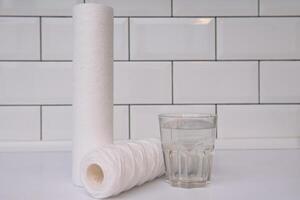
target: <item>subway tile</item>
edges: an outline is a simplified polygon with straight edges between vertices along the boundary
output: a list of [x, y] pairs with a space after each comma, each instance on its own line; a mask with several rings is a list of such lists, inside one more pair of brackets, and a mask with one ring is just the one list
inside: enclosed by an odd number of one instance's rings
[[62, 0], [64, 1], [58, 0], [28, 0], [24, 1], [20, 0], [0, 0], [0, 15], [10, 15], [17, 16], [15, 15], [26, 16], [71, 16], [72, 14], [72, 9], [73, 5], [83, 2], [83, 0]]
[[299, 137], [291, 138], [287, 137], [285, 138], [233, 138], [217, 139], [215, 143], [216, 150], [217, 149], [228, 149], [232, 150], [235, 149], [239, 150], [246, 149], [244, 150], [255, 149], [273, 149], [271, 150], [278, 149], [291, 149], [300, 148], [300, 139]]
[[114, 140], [124, 140], [129, 139], [129, 112], [127, 104], [126, 106], [114, 106]]
[[45, 140], [70, 140], [72, 137], [72, 106], [43, 106], [42, 109], [42, 139]]
[[267, 16], [272, 16], [276, 15], [278, 16], [283, 15], [285, 16], [300, 15], [300, 1], [298, 0], [283, 0], [285, 1], [279, 0], [260, 0], [260, 15]]
[[71, 60], [72, 58], [73, 35], [72, 20], [72, 18], [42, 18], [42, 59], [47, 60]]
[[300, 105], [218, 105], [217, 109], [218, 111], [218, 138], [279, 138], [300, 137], [300, 125], [299, 121], [300, 117]]
[[138, 105], [136, 106], [131, 106], [130, 116], [131, 126], [131, 139], [155, 138], [159, 138], [160, 136], [159, 124], [158, 115], [164, 113], [215, 113], [215, 105], [148, 105], [144, 106]]
[[[43, 139], [48, 141], [53, 140], [72, 140], [72, 106], [43, 106], [42, 115], [42, 125]], [[117, 140], [124, 139], [128, 139], [129, 135], [128, 106], [114, 106], [114, 139]]]
[[173, 0], [173, 12], [174, 16], [249, 16], [258, 14], [258, 4], [257, 0]]
[[258, 103], [258, 62], [174, 62], [174, 103]]
[[39, 19], [30, 17], [26, 18], [22, 18], [16, 17], [18, 18], [8, 17], [2, 17], [0, 20], [0, 60], [32, 60], [40, 58], [40, 45]]
[[170, 16], [171, 14], [171, 1], [169, 0], [150, 0], [152, 1], [146, 0], [94, 0], [87, 0], [87, 2], [94, 2], [99, 3], [110, 6], [114, 9], [114, 15], [117, 16]]
[[0, 104], [68, 104], [72, 102], [72, 66], [71, 62], [0, 62], [0, 89], [1, 93], [0, 98]]
[[[72, 49], [73, 43], [73, 35], [72, 18], [42, 18], [42, 58], [45, 60], [72, 60], [73, 48]], [[119, 60], [124, 60], [128, 59], [128, 23], [127, 18], [114, 18], [114, 59]]]
[[131, 59], [136, 60], [183, 60], [190, 59], [194, 60], [199, 59], [214, 59], [215, 55], [214, 53], [215, 49], [214, 26], [214, 19], [210, 18], [135, 18], [130, 20], [130, 35], [131, 39], [130, 41]]
[[300, 33], [300, 18], [276, 18], [265, 17], [263, 18], [219, 18], [217, 21], [217, 51], [218, 59], [300, 59], [300, 40], [297, 38]]
[[138, 104], [153, 103], [151, 104], [160, 103], [171, 103], [172, 92], [171, 85], [171, 62], [115, 62], [114, 67], [114, 103], [119, 104]]
[[124, 18], [114, 18], [114, 59], [117, 60], [128, 60], [129, 53], [128, 50], [128, 19]]
[[261, 78], [260, 83], [261, 103], [300, 103], [300, 81], [299, 77], [300, 73], [300, 61], [276, 61], [272, 62], [260, 62], [260, 76]]
[[39, 106], [1, 106], [0, 109], [0, 140], [3, 141], [13, 140], [14, 141], [23, 141], [40, 140], [40, 110]]

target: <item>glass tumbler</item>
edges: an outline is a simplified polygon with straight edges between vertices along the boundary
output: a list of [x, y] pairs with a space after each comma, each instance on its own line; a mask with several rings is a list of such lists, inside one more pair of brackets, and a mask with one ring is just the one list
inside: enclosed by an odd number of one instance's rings
[[206, 185], [210, 180], [214, 147], [216, 135], [216, 124], [217, 119], [216, 115], [208, 114], [161, 114], [159, 116], [161, 140], [164, 157], [164, 161], [166, 169], [166, 180], [173, 186], [187, 188], [202, 187]]

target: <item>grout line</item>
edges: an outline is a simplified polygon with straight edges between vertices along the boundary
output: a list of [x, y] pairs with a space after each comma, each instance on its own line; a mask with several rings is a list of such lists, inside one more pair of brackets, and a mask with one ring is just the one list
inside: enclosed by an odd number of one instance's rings
[[215, 17], [215, 60], [217, 60], [217, 17]]
[[130, 42], [131, 44], [130, 39], [130, 17], [128, 17], [128, 59], [130, 62], [130, 56], [131, 58], [130, 53]]
[[128, 139], [131, 139], [131, 113], [130, 110], [131, 112], [131, 107], [132, 106], [128, 105]]
[[40, 38], [39, 36], [40, 44], [40, 62], [42, 59], [42, 17], [39, 17], [39, 30]]
[[72, 106], [72, 104], [40, 104], [43, 106]]
[[218, 103], [212, 102], [210, 103], [176, 103], [172, 104], [168, 103], [161, 103], [137, 104], [113, 104], [116, 106], [128, 105], [133, 106], [169, 106], [177, 106], [175, 105], [182, 106], [195, 106], [200, 105], [198, 106], [205, 105], [300, 105], [300, 101], [299, 103], [263, 103], [257, 104], [259, 103]]
[[6, 106], [10, 107], [9, 106], [13, 107], [14, 106], [18, 107], [16, 106], [72, 106], [72, 104], [0, 104], [0, 106], [4, 107]]
[[[130, 62], [172, 62], [170, 61], [177, 62], [216, 62], [245, 62], [250, 61], [248, 62], [259, 61], [279, 61], [277, 62], [284, 61], [300, 61], [300, 59], [216, 59], [218, 60], [212, 59], [182, 59], [178, 60], [174, 59], [173, 60], [169, 59], [164, 60], [160, 59], [147, 60], [147, 59], [138, 59], [132, 60], [131, 58]], [[127, 60], [115, 60], [115, 62], [125, 62], [129, 60]]]
[[[114, 62], [172, 62], [170, 61], [177, 62], [246, 62], [263, 61], [267, 61], [265, 62], [272, 61], [282, 62], [287, 61], [300, 61], [300, 59], [216, 59], [218, 60], [212, 59], [189, 59], [191, 60], [186, 59], [176, 60], [177, 59], [173, 60], [168, 59], [164, 60], [159, 59], [153, 60], [142, 59], [138, 60], [134, 60], [130, 59], [132, 60], [114, 60]], [[39, 60], [0, 60], [0, 62], [72, 62], [72, 60], [41, 60], [37, 59]]]
[[132, 60], [116, 60], [113, 62], [170, 62], [173, 60], [134, 60], [130, 59]]
[[41, 60], [41, 62], [72, 62], [72, 60]]
[[34, 18], [39, 17], [54, 18], [72, 18], [71, 14], [70, 16], [61, 16], [57, 15], [59, 16], [51, 15], [1, 15], [0, 13], [0, 18], [12, 17], [17, 18], [25, 18], [23, 17], [28, 18]]
[[37, 59], [39, 60], [0, 60], [0, 62], [72, 62], [72, 60], [43, 60]]
[[[117, 106], [159, 106], [189, 106], [213, 105], [300, 105], [300, 102], [296, 103], [280, 103], [282, 102], [274, 103], [231, 103], [218, 103], [213, 102], [209, 103], [172, 103], [174, 104], [168, 103], [128, 103], [123, 104], [121, 103], [112, 105]], [[0, 104], [0, 107], [16, 107], [21, 106], [19, 107], [25, 106], [23, 107], [29, 106], [27, 107], [31, 106], [33, 107], [36, 106], [44, 106], [42, 107], [50, 106], [48, 107], [55, 106], [72, 106], [72, 104]]]
[[217, 104], [213, 104], [215, 105], [215, 114], [217, 114]]
[[173, 12], [173, 0], [171, 0], [171, 17], [174, 17]]
[[224, 138], [220, 138], [221, 140], [225, 140], [240, 139], [259, 139], [257, 140], [261, 139], [265, 140], [266, 139], [300, 139], [300, 136], [282, 136], [278, 137], [274, 136], [276, 137], [262, 136], [264, 137], [236, 137]]
[[[217, 104], [215, 104], [215, 114], [217, 118], [217, 123], [218, 121], [218, 115]], [[218, 122], [216, 125], [216, 140], [218, 137]]]
[[[259, 17], [266, 18], [295, 18], [300, 17], [300, 15], [261, 15], [258, 17], [257, 15], [239, 16], [231, 16], [213, 15], [209, 15], [205, 16], [201, 15], [187, 16], [182, 16], [174, 15], [170, 18], [216, 18], [214, 17], [223, 18], [261, 18]], [[171, 17], [169, 16], [114, 16], [114, 18], [124, 18], [128, 17], [133, 18], [169, 18]]]
[[42, 117], [42, 106], [40, 106], [40, 141], [44, 140], [43, 139], [42, 126], [43, 128]]
[[258, 15], [257, 15], [259, 18], [260, 14], [260, 0], [256, 0], [258, 1], [258, 6], [257, 4], [258, 8]]
[[244, 151], [242, 152], [247, 151], [247, 152], [252, 151], [292, 151], [290, 150], [294, 151], [296, 151], [294, 150], [299, 151], [299, 147], [296, 148], [292, 147], [287, 148], [285, 147], [280, 147], [264, 148], [260, 147], [250, 148], [251, 147], [245, 148], [236, 148], [233, 146], [225, 148], [223, 148], [218, 147], [214, 150], [217, 151]]
[[[258, 15], [239, 16], [230, 16], [214, 15], [210, 15], [204, 16], [200, 15], [188, 16], [174, 16], [173, 14], [172, 18], [216, 18], [214, 17], [223, 18], [266, 18], [296, 18], [300, 17], [300, 15], [262, 15], [256, 16]], [[72, 16], [70, 15], [46, 15], [1, 15], [0, 13], [0, 18], [13, 17], [19, 18], [20, 17], [26, 17], [30, 18], [35, 17], [56, 18], [72, 18]], [[127, 17], [134, 18], [170, 18], [170, 16], [127, 16], [123, 15], [125, 16], [114, 16], [114, 18], [129, 18]]]
[[260, 72], [260, 61], [258, 61], [258, 102], [260, 105], [261, 101], [261, 94], [260, 89], [261, 85], [259, 84], [261, 84], [260, 77], [261, 79]]
[[171, 100], [172, 106], [174, 103], [174, 68], [173, 61], [171, 61]]
[[[168, 62], [172, 61], [177, 62], [199, 62], [203, 61], [207, 62], [211, 61], [228, 62], [245, 62], [250, 61], [248, 62], [255, 61], [300, 61], [300, 59], [216, 59], [218, 60], [212, 59], [182, 59], [178, 60], [174, 59], [165, 59], [167, 60], [157, 59], [150, 60], [144, 59], [140, 59], [136, 60], [129, 60], [132, 62]], [[124, 61], [126, 62], [128, 60], [116, 60], [116, 62], [120, 61], [120, 62]]]

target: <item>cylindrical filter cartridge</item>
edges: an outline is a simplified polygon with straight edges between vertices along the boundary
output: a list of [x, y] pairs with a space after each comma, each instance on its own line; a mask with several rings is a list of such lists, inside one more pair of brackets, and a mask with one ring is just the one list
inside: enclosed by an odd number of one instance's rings
[[163, 155], [160, 142], [159, 140], [151, 139], [147, 140], [131, 141], [103, 146], [90, 153], [82, 160], [81, 167], [81, 179], [84, 186], [90, 195], [97, 198], [104, 198], [118, 194], [123, 191], [125, 191], [137, 185], [140, 185], [164, 174], [164, 166]]
[[74, 55], [73, 59], [74, 77], [74, 89], [73, 112], [74, 131], [73, 142], [73, 183], [76, 185], [82, 185], [80, 181], [80, 162], [87, 153], [105, 144], [111, 144], [113, 140], [113, 12], [112, 8], [100, 4], [90, 3], [85, 4], [79, 4], [75, 6], [73, 11], [74, 31]]

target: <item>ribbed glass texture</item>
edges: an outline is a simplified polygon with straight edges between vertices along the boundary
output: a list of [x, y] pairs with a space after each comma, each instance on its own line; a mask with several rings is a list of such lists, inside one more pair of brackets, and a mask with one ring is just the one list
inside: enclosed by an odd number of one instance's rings
[[168, 182], [173, 186], [188, 188], [199, 187], [205, 186], [210, 180], [213, 156], [215, 137], [216, 139], [216, 116], [209, 114], [164, 114], [159, 116], [162, 146], [164, 155], [164, 159], [166, 170], [166, 177]]

